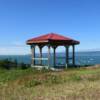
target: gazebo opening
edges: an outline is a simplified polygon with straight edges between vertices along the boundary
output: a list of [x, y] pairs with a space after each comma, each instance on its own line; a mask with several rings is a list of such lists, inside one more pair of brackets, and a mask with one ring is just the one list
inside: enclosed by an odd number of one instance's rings
[[[27, 44], [31, 46], [32, 61], [31, 66], [34, 67], [41, 67], [41, 68], [45, 66], [47, 68], [63, 68], [68, 67], [70, 63], [69, 62], [71, 58], [72, 64], [74, 67], [75, 65], [75, 45], [78, 45], [80, 42], [70, 38], [66, 37], [63, 36], [55, 33], [50, 33], [48, 34], [37, 37], [27, 40]], [[62, 47], [65, 49], [61, 51], [63, 52], [64, 50], [65, 52], [64, 56], [63, 54], [62, 56], [59, 52], [59, 54], [56, 53], [58, 49], [58, 48]], [[72, 47], [72, 56], [70, 59], [69, 54], [69, 47]], [[43, 53], [44, 48], [47, 49], [45, 48], [49, 49], [47, 51], [47, 53]], [[37, 48], [38, 46], [39, 53], [36, 55]], [[61, 60], [65, 59], [64, 62]], [[52, 53], [51, 51], [52, 48]]]

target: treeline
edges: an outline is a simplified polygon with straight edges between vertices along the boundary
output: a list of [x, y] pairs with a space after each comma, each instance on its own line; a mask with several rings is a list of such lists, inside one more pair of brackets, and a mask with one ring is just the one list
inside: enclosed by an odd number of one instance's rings
[[0, 60], [0, 68], [11, 70], [9, 69], [26, 69], [30, 67], [30, 64], [26, 64], [22, 62], [23, 63], [17, 63], [19, 62], [15, 59], [14, 61], [7, 59], [3, 59], [5, 60]]

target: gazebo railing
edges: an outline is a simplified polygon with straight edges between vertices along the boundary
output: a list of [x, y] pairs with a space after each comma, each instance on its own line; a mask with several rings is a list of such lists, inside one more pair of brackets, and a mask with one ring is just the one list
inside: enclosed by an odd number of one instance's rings
[[48, 66], [48, 58], [33, 58], [31, 59], [35, 61], [35, 65], [39, 66], [43, 65], [41, 66]]
[[48, 58], [31, 58], [34, 60], [48, 60]]
[[[41, 58], [38, 57], [34, 58], [31, 59], [35, 61], [35, 65], [39, 66], [37, 65], [41, 66], [40, 65], [44, 66], [48, 66], [48, 61], [49, 59], [45, 57]], [[65, 58], [67, 57], [56, 57], [56, 61], [55, 66], [61, 67], [66, 66], [66, 63]], [[54, 59], [50, 58], [51, 60], [50, 61], [50, 65], [53, 66], [54, 66], [53, 61], [52, 60]], [[73, 58], [69, 57], [69, 61], [70, 65], [72, 62], [70, 62], [70, 60]], [[42, 63], [39, 62], [42, 61]], [[60, 61], [59, 62], [59, 60], [60, 60]]]

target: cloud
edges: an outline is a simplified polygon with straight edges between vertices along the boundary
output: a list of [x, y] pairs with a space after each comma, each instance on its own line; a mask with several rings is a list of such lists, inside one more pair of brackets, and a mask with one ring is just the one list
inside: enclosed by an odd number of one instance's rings
[[5, 43], [0, 43], [0, 55], [20, 55], [29, 54], [30, 52], [30, 47], [29, 46], [25, 44], [25, 41], [19, 40], [15, 40], [13, 41], [9, 41]]
[[13, 47], [0, 47], [0, 55], [24, 55], [30, 53], [30, 51], [28, 47], [27, 46], [25, 47], [15, 47], [11, 46]]
[[12, 41], [12, 46], [19, 47], [26, 46], [26, 44], [20, 41], [14, 41], [13, 43]]

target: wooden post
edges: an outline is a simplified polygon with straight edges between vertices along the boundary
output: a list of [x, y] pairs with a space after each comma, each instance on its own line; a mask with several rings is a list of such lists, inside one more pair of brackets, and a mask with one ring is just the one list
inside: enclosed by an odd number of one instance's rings
[[35, 59], [34, 61], [35, 55], [35, 45], [31, 45], [31, 52], [32, 60], [31, 63], [33, 67], [35, 64]]
[[72, 46], [73, 50], [73, 54], [72, 61], [74, 67], [75, 65], [75, 45]]
[[54, 68], [56, 65], [56, 46], [53, 47], [54, 51]]
[[66, 69], [68, 67], [69, 63], [69, 46], [66, 46]]
[[42, 65], [42, 46], [39, 46], [40, 54], [39, 56], [40, 58], [39, 64]]
[[48, 67], [50, 67], [50, 44], [48, 47]]

